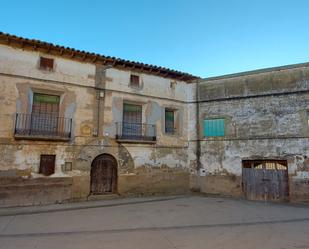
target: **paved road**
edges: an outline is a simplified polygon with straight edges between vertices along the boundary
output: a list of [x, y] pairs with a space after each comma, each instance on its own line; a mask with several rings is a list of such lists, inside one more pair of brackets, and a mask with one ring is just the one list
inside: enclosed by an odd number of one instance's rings
[[141, 203], [134, 201], [128, 204], [123, 200], [113, 201], [113, 204], [103, 207], [104, 201], [100, 207], [97, 202], [93, 205], [85, 206], [81, 209], [74, 208], [74, 204], [70, 205], [71, 209], [54, 212], [48, 212], [44, 209], [37, 209], [27, 214], [27, 208], [13, 215], [5, 210], [0, 210], [0, 249], [21, 248], [25, 249], [32, 248], [90, 249], [94, 248], [107, 249], [117, 248], [136, 249], [166, 249], [173, 248], [190, 249], [243, 248], [247, 249], [256, 248], [273, 248], [284, 249], [289, 248], [304, 249], [309, 248], [309, 206], [303, 206], [261, 203], [221, 198], [209, 198], [197, 196], [174, 198], [166, 200], [151, 201], [140, 199]]

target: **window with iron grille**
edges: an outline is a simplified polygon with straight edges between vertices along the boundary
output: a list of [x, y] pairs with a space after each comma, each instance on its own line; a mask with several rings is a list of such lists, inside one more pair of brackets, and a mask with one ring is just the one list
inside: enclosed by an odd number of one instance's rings
[[141, 86], [140, 85], [140, 77], [138, 75], [134, 75], [132, 73], [130, 76], [130, 86], [137, 87]]
[[175, 111], [170, 109], [165, 109], [165, 133], [172, 134], [176, 133], [175, 132]]
[[224, 136], [225, 134], [225, 124], [224, 119], [221, 119], [217, 118], [219, 119], [205, 119], [204, 122], [204, 136], [207, 137], [213, 137]]
[[54, 59], [50, 58], [42, 57], [40, 57], [40, 69], [42, 69], [52, 71], [54, 67]]

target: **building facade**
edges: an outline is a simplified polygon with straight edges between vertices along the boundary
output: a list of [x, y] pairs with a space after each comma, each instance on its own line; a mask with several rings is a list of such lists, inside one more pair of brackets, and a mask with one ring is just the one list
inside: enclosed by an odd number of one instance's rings
[[309, 64], [304, 64], [263, 70], [202, 80], [189, 74], [168, 69], [62, 47], [51, 44], [0, 33], [0, 146], [0, 206], [45, 204], [65, 201], [84, 200], [113, 194], [125, 195], [179, 194], [195, 191], [212, 194], [221, 194], [262, 200], [309, 200], [308, 136], [309, 132], [308, 117], [309, 98], [308, 94]]
[[309, 170], [308, 166], [309, 146], [309, 127], [308, 122], [309, 112], [309, 63], [301, 64], [261, 70], [207, 79], [198, 84], [199, 120], [200, 177], [193, 184], [198, 184], [201, 191], [206, 193], [231, 195], [256, 200], [309, 200]]
[[166, 69], [83, 52], [7, 35], [1, 33], [0, 44], [0, 71], [1, 107], [0, 156], [1, 197], [2, 205], [26, 205], [88, 199], [89, 196], [104, 194], [136, 195], [143, 194], [184, 193], [189, 191], [190, 158], [188, 158], [188, 111], [187, 102], [192, 100], [192, 87], [188, 82], [197, 78], [191, 75]]

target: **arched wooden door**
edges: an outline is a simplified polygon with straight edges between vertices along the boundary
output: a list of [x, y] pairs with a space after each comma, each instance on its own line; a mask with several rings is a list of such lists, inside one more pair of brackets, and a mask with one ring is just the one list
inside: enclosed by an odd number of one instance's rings
[[103, 154], [98, 156], [93, 160], [91, 167], [91, 184], [90, 188], [91, 194], [107, 194], [116, 193], [117, 189], [117, 163], [116, 159], [112, 156], [107, 154]]

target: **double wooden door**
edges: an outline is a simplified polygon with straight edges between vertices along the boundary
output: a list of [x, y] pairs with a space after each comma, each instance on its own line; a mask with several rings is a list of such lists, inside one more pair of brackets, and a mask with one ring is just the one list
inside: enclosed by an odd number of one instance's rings
[[91, 172], [91, 194], [111, 194], [116, 192], [117, 190], [117, 163], [114, 157], [110, 156], [112, 155], [103, 154], [95, 158], [93, 162], [92, 161]]
[[250, 200], [257, 200], [284, 201], [288, 200], [289, 193], [287, 161], [281, 160], [247, 160], [243, 162], [243, 172], [242, 176], [243, 186], [243, 191], [246, 198]]

